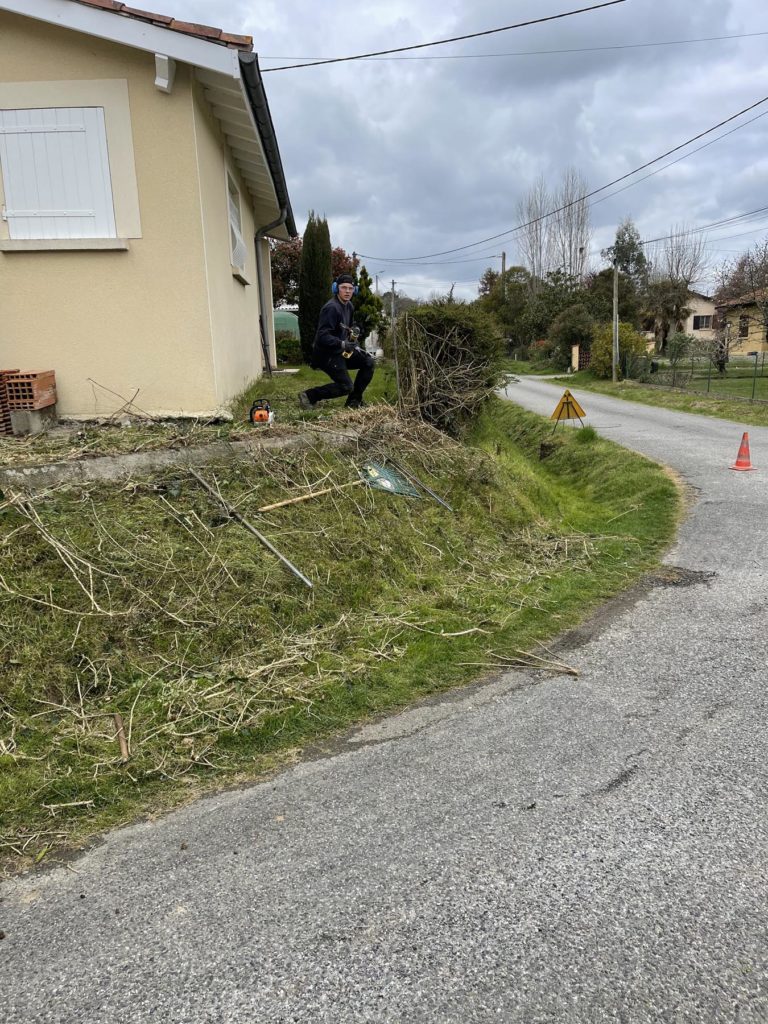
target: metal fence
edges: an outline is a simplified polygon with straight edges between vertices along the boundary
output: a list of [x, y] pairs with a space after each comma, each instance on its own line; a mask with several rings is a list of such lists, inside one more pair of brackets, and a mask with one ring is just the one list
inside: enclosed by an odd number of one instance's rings
[[723, 399], [743, 400], [768, 404], [768, 362], [765, 351], [749, 355], [732, 357], [721, 364], [706, 356], [688, 357], [673, 364], [668, 361], [651, 356], [633, 357], [623, 361], [622, 370], [625, 378], [651, 386], [681, 390], [690, 393], [700, 393]]

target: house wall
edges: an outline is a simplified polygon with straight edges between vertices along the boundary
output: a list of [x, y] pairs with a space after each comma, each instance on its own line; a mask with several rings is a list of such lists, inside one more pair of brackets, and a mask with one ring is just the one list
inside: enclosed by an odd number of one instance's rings
[[[255, 232], [254, 220], [247, 190], [233, 162], [228, 158], [219, 127], [200, 88], [194, 88], [194, 124], [199, 175], [206, 272], [210, 303], [212, 342], [217, 399], [222, 404], [242, 390], [261, 373], [263, 361], [260, 345], [259, 322], [259, 297], [256, 270], [255, 248], [252, 242]], [[243, 276], [232, 273], [229, 223], [227, 172], [239, 185], [242, 233], [248, 249]]]
[[[743, 355], [749, 352], [768, 352], [768, 343], [766, 339], [766, 325], [762, 322], [762, 318], [756, 307], [747, 307], [732, 308], [723, 313], [723, 319], [725, 323], [730, 325], [730, 355]], [[738, 338], [740, 318], [743, 314], [749, 316], [749, 333], [747, 338], [743, 339]]]
[[686, 321], [684, 332], [699, 340], [706, 341], [712, 341], [715, 337], [715, 328], [694, 329], [694, 316], [712, 316], [714, 323], [715, 309], [714, 301], [703, 296], [695, 294], [689, 294], [688, 307], [692, 310]]
[[[104, 104], [118, 229], [128, 239], [126, 251], [56, 251], [0, 252], [0, 294], [3, 298], [0, 325], [0, 366], [56, 371], [60, 415], [110, 415], [136, 392], [135, 405], [155, 414], [212, 412], [218, 407], [224, 382], [242, 368], [230, 369], [225, 358], [216, 377], [214, 373], [196, 142], [193, 91], [190, 70], [178, 65], [173, 92], [169, 96], [155, 89], [154, 55], [0, 11], [0, 98], [4, 83], [13, 83], [14, 103], [28, 90], [28, 106], [40, 106], [48, 94], [50, 106], [73, 106], [67, 95], [97, 88], [99, 79], [118, 83], [103, 92], [128, 94], [131, 138], [123, 115], [111, 117], [109, 104]], [[129, 194], [135, 170], [139, 201], [136, 209]], [[0, 220], [0, 239], [8, 236], [7, 226]], [[113, 112], [121, 103], [112, 97]]]

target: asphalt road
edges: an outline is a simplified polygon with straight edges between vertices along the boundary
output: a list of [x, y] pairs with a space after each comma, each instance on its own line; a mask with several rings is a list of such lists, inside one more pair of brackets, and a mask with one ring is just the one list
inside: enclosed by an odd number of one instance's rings
[[[319, 1022], [444, 1022], [749, 1024], [768, 1021], [768, 576], [768, 430], [750, 428], [755, 473], [731, 473], [743, 426], [581, 394], [589, 419], [601, 433], [678, 469], [698, 495], [668, 561], [670, 586], [654, 586], [616, 603], [568, 653], [580, 677], [517, 674], [357, 731], [331, 756], [300, 764], [261, 786], [199, 802], [158, 822], [124, 829], [67, 868], [6, 884], [0, 906], [0, 1019], [7, 1023], [160, 1024]], [[525, 380], [508, 388], [511, 399], [549, 414], [559, 394], [548, 384]]]

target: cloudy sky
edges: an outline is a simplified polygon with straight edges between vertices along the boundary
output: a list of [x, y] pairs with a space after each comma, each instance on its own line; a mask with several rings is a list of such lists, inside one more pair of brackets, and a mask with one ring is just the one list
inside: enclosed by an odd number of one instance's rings
[[[500, 267], [499, 253], [505, 248], [508, 266], [519, 261], [514, 232], [489, 244], [473, 244], [519, 224], [516, 205], [540, 174], [554, 187], [567, 166], [576, 167], [596, 189], [768, 95], [768, 6], [764, 0], [628, 0], [615, 6], [540, 25], [402, 55], [411, 59], [380, 59], [265, 73], [264, 77], [297, 224], [302, 231], [310, 208], [328, 217], [333, 243], [364, 254], [368, 270], [415, 297], [456, 286], [456, 295], [472, 298], [484, 266]], [[342, 56], [456, 36], [588, 6], [597, 0], [478, 0], [390, 0], [383, 2], [321, 0], [160, 0], [154, 6], [166, 13], [252, 35], [263, 71], [294, 59]], [[618, 221], [630, 215], [645, 239], [664, 234], [677, 222], [698, 226], [768, 206], [768, 116], [745, 122], [768, 111], [768, 102], [728, 126], [746, 126], [696, 153], [691, 151], [728, 129], [722, 129], [681, 152], [692, 154], [668, 168], [615, 194], [601, 193], [591, 211], [593, 266], [600, 266], [599, 249], [611, 243]], [[768, 212], [747, 222], [709, 232], [708, 246], [713, 267], [768, 234]], [[442, 256], [430, 255], [469, 245], [469, 249]], [[427, 256], [410, 264], [395, 260]]]

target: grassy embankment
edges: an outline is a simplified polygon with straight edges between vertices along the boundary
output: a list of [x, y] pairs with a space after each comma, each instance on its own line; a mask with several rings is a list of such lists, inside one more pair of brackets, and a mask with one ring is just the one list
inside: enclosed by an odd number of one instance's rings
[[[276, 416], [272, 434], [295, 432], [307, 418], [313, 422], [330, 416], [341, 403], [337, 402], [309, 414], [302, 413], [297, 402], [298, 393], [310, 386], [329, 382], [327, 376], [304, 365], [295, 375], [276, 374], [272, 379], [264, 378], [232, 402], [232, 421], [207, 422], [199, 420], [154, 421], [138, 407], [129, 407], [116, 414], [113, 422], [70, 424], [48, 432], [24, 438], [0, 437], [0, 466], [14, 467], [146, 451], [199, 447], [222, 441], [235, 441], [251, 438], [263, 428], [253, 428], [248, 421], [248, 413], [254, 398], [267, 397], [270, 401]], [[390, 366], [378, 367], [366, 394], [368, 402], [395, 402], [394, 374]], [[128, 419], [130, 426], [122, 425]]]
[[523, 376], [527, 375], [548, 374], [554, 372], [549, 364], [543, 363], [537, 363], [526, 360], [518, 360], [508, 357], [504, 359], [504, 369], [508, 372], [517, 375]]
[[[742, 398], [720, 398], [698, 391], [674, 389], [648, 386], [629, 381], [622, 381], [616, 384], [597, 378], [588, 371], [570, 374], [550, 380], [555, 385], [588, 390], [614, 397], [653, 406], [735, 421], [740, 424], [762, 426], [768, 425], [768, 405], [750, 402], [744, 399], [751, 394], [751, 382], [740, 377], [725, 383], [732, 384], [732, 393]], [[718, 381], [718, 390], [725, 382]]]
[[[679, 511], [678, 491], [661, 468], [586, 431], [565, 431], [555, 438], [553, 455], [539, 463], [539, 442], [552, 437], [547, 422], [497, 400], [477, 422], [468, 445], [459, 445], [422, 426], [405, 428], [383, 407], [336, 417], [336, 422], [362, 434], [347, 446], [328, 446], [319, 431], [311, 445], [258, 454], [252, 462], [209, 467], [204, 475], [317, 584], [310, 593], [181, 470], [127, 485], [66, 488], [0, 511], [0, 618], [4, 626], [0, 657], [0, 851], [6, 867], [53, 860], [60, 849], [76, 846], [98, 831], [178, 804], [204, 791], [252, 779], [296, 756], [300, 748], [354, 722], [477, 678], [486, 670], [511, 666], [548, 639], [583, 618], [590, 608], [623, 588], [649, 567], [672, 536]], [[365, 459], [383, 460], [389, 454], [406, 463], [454, 505], [454, 515], [429, 500], [413, 500], [358, 486], [262, 515], [256, 508], [312, 487], [352, 481]], [[121, 759], [114, 713], [122, 715], [130, 756]], [[274, 395], [296, 391], [296, 378], [272, 382]]]

